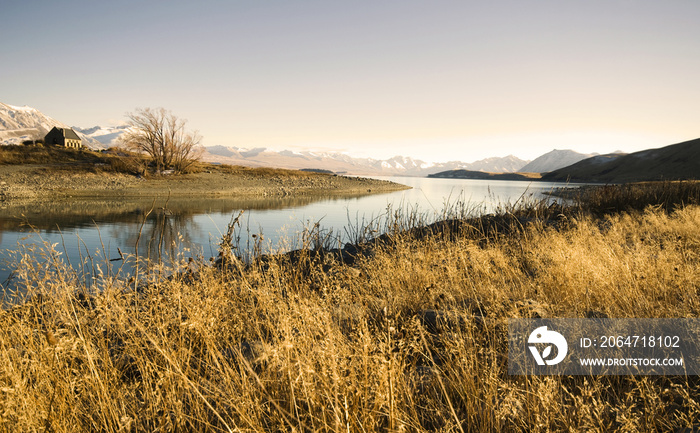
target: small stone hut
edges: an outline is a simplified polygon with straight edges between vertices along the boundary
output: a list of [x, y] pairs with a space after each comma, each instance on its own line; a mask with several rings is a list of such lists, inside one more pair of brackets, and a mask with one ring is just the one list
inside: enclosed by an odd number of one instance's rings
[[54, 145], [59, 146], [80, 149], [82, 146], [82, 140], [72, 128], [63, 128], [53, 127], [47, 134], [45, 137], [44, 142], [46, 146], [50, 146]]

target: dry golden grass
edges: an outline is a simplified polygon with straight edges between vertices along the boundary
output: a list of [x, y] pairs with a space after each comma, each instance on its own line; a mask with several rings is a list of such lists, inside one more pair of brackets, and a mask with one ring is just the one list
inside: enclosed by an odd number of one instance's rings
[[84, 149], [76, 149], [53, 146], [0, 146], [0, 165], [16, 165], [29, 164], [42, 165], [44, 169], [49, 172], [61, 170], [79, 173], [83, 172], [98, 173], [112, 173], [141, 174], [145, 173], [148, 162], [143, 156], [121, 149], [111, 148], [109, 152], [101, 152]]
[[[555, 219], [530, 218], [547, 212], [543, 208], [500, 215], [510, 224], [488, 231], [469, 222], [453, 233], [392, 231], [373, 247], [373, 253], [348, 266], [312, 251], [257, 260], [249, 267], [218, 268], [201, 263], [183, 263], [174, 277], [140, 282], [104, 279], [98, 293], [88, 294], [71, 271], [61, 265], [50, 245], [39, 258], [25, 257], [19, 268], [31, 287], [31, 300], [0, 315], [0, 428], [4, 431], [327, 431], [331, 432], [394, 431], [494, 432], [499, 431], [671, 431], [700, 425], [700, 381], [695, 377], [520, 377], [507, 375], [507, 317], [584, 317], [593, 313], [616, 317], [697, 317], [700, 312], [700, 206], [686, 205], [669, 212], [659, 207], [602, 217], [547, 207]], [[515, 220], [507, 215], [529, 215]]]
[[44, 164], [58, 162], [66, 163], [85, 162], [93, 162], [98, 160], [95, 154], [69, 148], [62, 148], [54, 146], [0, 146], [0, 165], [35, 164]]
[[[152, 177], [157, 175], [149, 170], [149, 161], [147, 157], [126, 149], [115, 147], [110, 148], [107, 152], [101, 152], [84, 149], [79, 150], [54, 146], [0, 146], [0, 165], [12, 165], [33, 164], [44, 165], [48, 171], [62, 170], [67, 171], [100, 173], [104, 172], [140, 175]], [[303, 171], [265, 167], [252, 167], [236, 166], [196, 161], [180, 174], [190, 174], [208, 171], [239, 175], [246, 175], [263, 178], [277, 177], [282, 178], [303, 178], [318, 177], [317, 173]]]

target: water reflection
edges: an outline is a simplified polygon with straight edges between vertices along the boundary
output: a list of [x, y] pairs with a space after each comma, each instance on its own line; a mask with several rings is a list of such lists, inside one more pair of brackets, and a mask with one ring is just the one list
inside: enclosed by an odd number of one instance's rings
[[[4, 203], [0, 215], [0, 292], [18, 282], [13, 272], [23, 253], [35, 252], [54, 244], [61, 255], [76, 270], [80, 281], [92, 281], [97, 274], [109, 275], [132, 270], [136, 259], [157, 264], [176, 260], [182, 256], [204, 256], [206, 248], [210, 256], [221, 238], [212, 239], [211, 226], [218, 230], [225, 229], [229, 216], [240, 211], [280, 212], [286, 209], [305, 208], [315, 203], [339, 200], [338, 196], [317, 195], [311, 196], [224, 198], [184, 198], [170, 197], [136, 199], [132, 198], [116, 199], [91, 198], [71, 199], [37, 202], [20, 202]], [[357, 199], [368, 194], [347, 194], [341, 200]], [[132, 257], [130, 261], [122, 262], [124, 255]]]
[[[49, 233], [79, 228], [94, 227], [96, 222], [125, 223], [142, 222], [148, 213], [151, 219], [156, 219], [160, 216], [181, 219], [200, 214], [215, 213], [230, 213], [239, 209], [262, 210], [269, 210], [300, 207], [337, 197], [333, 196], [318, 195], [318, 196], [235, 198], [153, 198], [136, 199], [132, 198], [116, 199], [87, 198], [21, 203], [12, 203], [4, 205], [0, 214], [0, 233], [30, 228]], [[360, 193], [342, 196], [346, 198], [361, 197]]]
[[[344, 196], [319, 196], [228, 198], [200, 198], [86, 199], [65, 200], [37, 203], [1, 203], [0, 218], [0, 285], [5, 283], [17, 261], [17, 255], [7, 253], [32, 243], [56, 244], [64, 260], [86, 278], [97, 273], [95, 263], [101, 263], [106, 274], [122, 266], [121, 254], [151, 259], [157, 262], [165, 259], [216, 255], [221, 237], [233, 214], [246, 210], [241, 231], [241, 250], [253, 246], [249, 234], [265, 234], [265, 251], [278, 251], [300, 247], [299, 238], [305, 229], [320, 221], [322, 230], [346, 236], [342, 241], [352, 241], [352, 227], [356, 230], [386, 214], [388, 208], [409, 208], [428, 214], [426, 220], [440, 218], [445, 207], [459, 202], [482, 213], [492, 212], [501, 203], [518, 201], [526, 194], [538, 198], [560, 184], [537, 182], [410, 178], [389, 178], [414, 189], [381, 194], [360, 194]], [[11, 264], [3, 266], [1, 260], [9, 257]]]

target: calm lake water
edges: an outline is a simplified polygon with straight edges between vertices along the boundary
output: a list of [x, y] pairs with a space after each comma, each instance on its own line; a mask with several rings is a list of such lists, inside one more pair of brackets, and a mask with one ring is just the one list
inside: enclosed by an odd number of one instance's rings
[[135, 254], [137, 246], [140, 257], [212, 257], [217, 255], [218, 245], [232, 217], [244, 210], [237, 232], [241, 254], [247, 254], [257, 242], [263, 252], [275, 252], [299, 248], [304, 242], [303, 233], [314, 229], [316, 222], [323, 235], [331, 234], [338, 238], [333, 246], [355, 240], [357, 228], [374, 222], [380, 229], [389, 209], [406, 213], [416, 211], [429, 221], [439, 218], [446, 206], [461, 202], [476, 213], [490, 213], [498, 204], [512, 203], [524, 197], [543, 198], [545, 193], [563, 184], [516, 181], [499, 181], [392, 177], [387, 179], [410, 186], [410, 190], [354, 197], [317, 197], [238, 199], [195, 199], [179, 200], [162, 198], [143, 200], [82, 200], [58, 201], [40, 206], [6, 206], [0, 210], [0, 279], [1, 289], [18, 285], [15, 270], [22, 253], [45, 260], [41, 255], [42, 245], [53, 245], [61, 260], [86, 275], [111, 272], [105, 268], [119, 266], [120, 253]]

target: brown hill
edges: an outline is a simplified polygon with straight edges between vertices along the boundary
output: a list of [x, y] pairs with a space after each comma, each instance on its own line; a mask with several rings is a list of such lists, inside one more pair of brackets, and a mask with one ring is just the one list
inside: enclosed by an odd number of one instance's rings
[[542, 176], [542, 180], [549, 181], [564, 181], [614, 183], [663, 180], [700, 179], [700, 138], [655, 149], [651, 149], [627, 154], [611, 154], [597, 156], [583, 160], [570, 166], [547, 173]]

